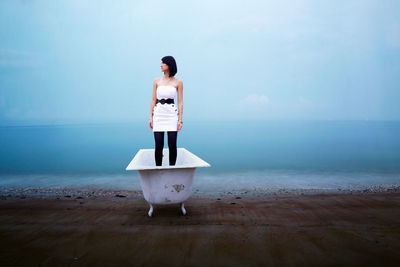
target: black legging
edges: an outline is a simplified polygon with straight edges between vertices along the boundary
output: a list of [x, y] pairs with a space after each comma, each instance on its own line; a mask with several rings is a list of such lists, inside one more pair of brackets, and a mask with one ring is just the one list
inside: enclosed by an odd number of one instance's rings
[[[169, 165], [175, 165], [177, 156], [177, 131], [167, 131], [168, 135], [169, 158]], [[162, 165], [162, 161], [164, 144], [164, 132], [154, 132], [155, 144], [155, 158], [156, 166], [160, 166]]]

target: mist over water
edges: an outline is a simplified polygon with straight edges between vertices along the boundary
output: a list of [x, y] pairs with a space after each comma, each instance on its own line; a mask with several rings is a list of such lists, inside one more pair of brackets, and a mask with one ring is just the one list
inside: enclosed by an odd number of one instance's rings
[[[178, 147], [184, 147], [210, 164], [210, 168], [197, 168], [193, 188], [203, 191], [215, 191], [247, 189], [286, 188], [354, 188], [368, 186], [379, 186], [400, 185], [400, 121], [275, 121], [229, 121], [215, 122], [187, 121], [178, 135]], [[62, 186], [125, 189], [140, 189], [139, 178], [136, 171], [125, 171], [126, 167], [140, 148], [154, 148], [153, 132], [148, 128], [146, 121], [134, 124], [110, 124], [0, 127], [0, 188], [53, 188]], [[167, 149], [167, 136], [165, 132], [165, 146]]]

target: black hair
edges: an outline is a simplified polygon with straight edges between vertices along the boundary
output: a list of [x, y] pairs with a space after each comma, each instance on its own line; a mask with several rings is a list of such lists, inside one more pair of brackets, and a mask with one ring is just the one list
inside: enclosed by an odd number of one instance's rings
[[166, 56], [161, 59], [163, 63], [168, 65], [169, 69], [169, 77], [174, 76], [177, 72], [177, 67], [176, 62], [174, 58], [175, 57], [170, 56]]

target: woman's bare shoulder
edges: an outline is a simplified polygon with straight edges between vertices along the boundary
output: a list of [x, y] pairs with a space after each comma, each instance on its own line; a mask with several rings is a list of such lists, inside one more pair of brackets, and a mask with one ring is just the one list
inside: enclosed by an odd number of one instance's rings
[[156, 77], [155, 79], [154, 77], [153, 84], [158, 85], [161, 78], [162, 77]]

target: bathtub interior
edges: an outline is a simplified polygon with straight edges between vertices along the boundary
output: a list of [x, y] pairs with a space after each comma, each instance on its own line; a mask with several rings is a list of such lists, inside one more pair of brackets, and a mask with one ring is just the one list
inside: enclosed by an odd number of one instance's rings
[[155, 154], [155, 149], [140, 149], [132, 160], [127, 167], [126, 170], [138, 170], [161, 169], [166, 169], [189, 168], [206, 167], [210, 167], [211, 165], [189, 151], [184, 148], [177, 148], [177, 158], [175, 166], [169, 166], [169, 149], [164, 147], [163, 152], [163, 157], [162, 166], [156, 166], [154, 152]]

